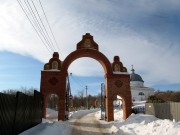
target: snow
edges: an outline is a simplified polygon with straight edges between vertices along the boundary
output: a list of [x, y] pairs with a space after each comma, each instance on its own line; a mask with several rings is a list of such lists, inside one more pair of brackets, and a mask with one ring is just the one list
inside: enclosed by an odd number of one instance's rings
[[140, 105], [144, 104], [145, 106], [146, 101], [134, 101], [133, 103], [134, 107], [136, 105]]
[[[113, 133], [115, 135], [166, 135], [180, 135], [180, 122], [174, 122], [166, 119], [162, 120], [155, 117], [151, 115], [137, 114], [138, 115], [133, 114], [126, 120], [122, 119], [123, 114], [123, 110], [115, 109], [114, 111], [114, 115], [115, 121], [111, 122], [107, 122], [100, 119], [101, 112], [97, 109], [94, 109], [90, 110], [84, 110], [73, 112], [70, 113], [70, 119], [75, 119], [82, 115], [90, 113], [95, 113], [95, 116], [100, 123], [103, 124], [102, 127], [107, 128], [109, 128], [109, 133]], [[43, 122], [40, 124], [20, 134], [21, 135], [69, 135], [71, 134], [71, 130], [72, 128], [68, 121], [58, 121], [54, 119], [46, 120], [48, 119], [43, 119]], [[56, 116], [57, 118], [57, 111], [47, 109], [47, 116], [52, 117]]]
[[[112, 133], [115, 135], [161, 135], [180, 135], [180, 122], [173, 122], [169, 120], [165, 119], [163, 120], [159, 119], [152, 115], [138, 114], [131, 114], [131, 115], [127, 120], [123, 120], [122, 118], [122, 110], [115, 110], [114, 113], [114, 117], [115, 121], [114, 122], [110, 122], [111, 126], [109, 130], [110, 130], [110, 133]], [[100, 111], [98, 111], [95, 116], [98, 118], [100, 117]], [[102, 124], [104, 123], [103, 121]], [[121, 116], [119, 116], [120, 114]]]
[[117, 99], [123, 99], [121, 97], [117, 95]]
[[43, 122], [40, 124], [28, 130], [27, 130], [20, 134], [21, 135], [70, 135], [71, 133], [70, 129], [69, 131], [70, 126], [66, 120], [65, 122], [59, 121], [52, 121], [44, 119], [43, 118]]
[[145, 107], [145, 104], [141, 104], [137, 105], [131, 107], [133, 108], [140, 107]]
[[173, 122], [169, 120], [165, 119], [166, 120], [161, 120], [151, 115], [147, 115], [139, 114], [137, 115], [133, 114], [125, 121], [121, 122], [112, 124], [112, 126], [110, 130], [114, 131], [114, 129], [118, 132], [114, 133], [117, 135], [120, 134], [125, 133], [129, 135], [161, 135], [159, 134], [166, 135], [180, 135], [180, 121], [179, 123]]
[[48, 70], [41, 70], [43, 71], [52, 72], [56, 71], [54, 72], [59, 72], [61, 70], [55, 69], [50, 69]]
[[71, 111], [71, 115], [69, 117], [70, 119], [75, 118], [77, 118], [81, 116], [82, 115], [84, 115], [90, 113], [96, 112], [100, 109], [91, 109], [89, 110], [83, 110], [72, 112]]
[[58, 111], [53, 110], [49, 108], [46, 108], [46, 118], [48, 119], [52, 119], [50, 120], [56, 121], [58, 116]]
[[[47, 108], [46, 111], [46, 117], [47, 115], [49, 119], [50, 117], [50, 120], [46, 119], [42, 119], [42, 123], [28, 130], [27, 130], [20, 134], [21, 135], [71, 135], [71, 127], [69, 123], [67, 122], [69, 121], [57, 121], [57, 116], [58, 112], [54, 110]], [[76, 118], [82, 115], [90, 113], [96, 112], [100, 109], [93, 109], [91, 110], [81, 110], [77, 112], [78, 111], [74, 112], [70, 112], [69, 115], [70, 118]]]
[[127, 72], [121, 72], [115, 71], [117, 72], [113, 72], [113, 74], [120, 74], [127, 75], [131, 75]]

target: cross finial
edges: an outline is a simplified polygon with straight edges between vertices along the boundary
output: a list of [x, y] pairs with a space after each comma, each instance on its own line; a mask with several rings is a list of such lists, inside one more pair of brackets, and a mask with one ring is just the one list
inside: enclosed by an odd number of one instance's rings
[[134, 73], [135, 70], [134, 69], [132, 64], [132, 70], [130, 70]]

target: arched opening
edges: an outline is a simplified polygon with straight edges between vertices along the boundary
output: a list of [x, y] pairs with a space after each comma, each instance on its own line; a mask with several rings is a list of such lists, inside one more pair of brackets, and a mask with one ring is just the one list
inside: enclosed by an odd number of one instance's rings
[[112, 71], [111, 64], [105, 55], [104, 55], [100, 52], [96, 50], [88, 49], [84, 49], [82, 50], [77, 50], [69, 54], [64, 61], [62, 67], [62, 72], [67, 72], [67, 70], [70, 64], [74, 61], [79, 58], [86, 57], [92, 58], [98, 61], [102, 66], [104, 70], [105, 76], [106, 74], [111, 75], [112, 73]]
[[123, 119], [123, 111], [124, 101], [122, 97], [118, 95], [117, 95], [115, 100], [113, 101], [114, 111], [114, 121], [124, 120]]
[[69, 74], [69, 78], [71, 85], [71, 92], [73, 96], [73, 101], [72, 99], [71, 103], [73, 106], [73, 111], [88, 109], [93, 109], [100, 108], [101, 94], [101, 83], [104, 83], [104, 71], [101, 64], [99, 63], [95, 60], [91, 58], [78, 58], [69, 65], [68, 70]]
[[[96, 50], [92, 49], [82, 49], [84, 50], [78, 49], [80, 50], [77, 50], [69, 54], [64, 61], [62, 65], [62, 69], [61, 70], [62, 73], [66, 73], [68, 76], [68, 69], [72, 62], [80, 58], [86, 57], [87, 60], [88, 57], [92, 59], [92, 58], [99, 62], [101, 64], [101, 68], [102, 66], [104, 70], [105, 86], [106, 85], [105, 89], [106, 89], [105, 91], [107, 92], [106, 94], [108, 97], [108, 90], [107, 91], [108, 87], [107, 88], [108, 79], [107, 81], [108, 76], [112, 75], [112, 71], [111, 64], [105, 55], [104, 55], [100, 52]], [[109, 116], [105, 116], [106, 119], [109, 120], [114, 118], [108, 118], [110, 117], [110, 113], [105, 113]], [[89, 104], [87, 100], [86, 103], [86, 108], [88, 108]], [[109, 104], [108, 99], [106, 99], [106, 103]], [[106, 110], [106, 112], [109, 108], [107, 107], [110, 105], [107, 105]], [[95, 68], [91, 65], [89, 67]], [[85, 99], [88, 100], [88, 98]]]
[[52, 120], [53, 121], [57, 121], [58, 119], [58, 108], [59, 96], [56, 94], [50, 94], [45, 98], [47, 98], [46, 101], [46, 119]]

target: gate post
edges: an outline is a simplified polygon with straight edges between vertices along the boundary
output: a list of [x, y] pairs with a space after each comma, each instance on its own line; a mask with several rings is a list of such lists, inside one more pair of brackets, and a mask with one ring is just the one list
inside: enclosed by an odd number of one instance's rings
[[111, 81], [112, 79], [110, 75], [106, 75], [105, 78], [106, 83], [105, 87], [106, 95], [105, 97], [106, 101], [106, 118], [105, 116], [107, 122], [111, 121], [114, 121], [114, 109], [112, 96], [113, 96], [112, 86], [111, 82], [112, 83]]
[[66, 98], [66, 78], [68, 74], [66, 70], [66, 72], [62, 72], [61, 70], [61, 76], [60, 74], [61, 78], [60, 80], [61, 82], [59, 89], [59, 93], [58, 91], [59, 95], [60, 99], [59, 97], [58, 107], [58, 120], [60, 120], [64, 121], [65, 120], [65, 116], [66, 104], [66, 100], [65, 102]]
[[58, 120], [60, 120], [64, 121], [65, 119], [65, 99], [59, 99], [59, 102], [58, 107], [59, 105], [58, 110]]
[[106, 97], [106, 119], [109, 123], [109, 121], [114, 121], [114, 110], [113, 112], [114, 109], [113, 102], [110, 97]]

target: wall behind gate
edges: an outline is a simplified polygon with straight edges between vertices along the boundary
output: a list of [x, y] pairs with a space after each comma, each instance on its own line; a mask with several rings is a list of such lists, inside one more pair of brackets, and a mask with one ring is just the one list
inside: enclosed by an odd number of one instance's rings
[[156, 116], [157, 118], [164, 119], [168, 119], [178, 121], [176, 122], [180, 121], [180, 103], [178, 102], [170, 102], [166, 103], [146, 103], [145, 108], [145, 113], [148, 114]]

